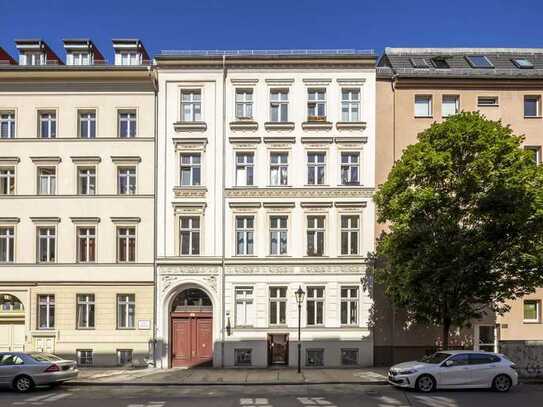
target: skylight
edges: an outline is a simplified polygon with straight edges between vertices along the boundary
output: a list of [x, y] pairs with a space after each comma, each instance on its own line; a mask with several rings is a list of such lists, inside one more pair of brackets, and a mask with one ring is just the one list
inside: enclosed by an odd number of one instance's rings
[[525, 58], [513, 58], [512, 61], [514, 65], [518, 68], [523, 69], [530, 69], [534, 67], [533, 63], [527, 59]]
[[429, 68], [429, 66], [426, 60], [427, 59], [417, 57], [416, 58], [412, 58], [410, 59], [411, 63], [414, 68]]
[[432, 59], [432, 62], [435, 68], [442, 69], [447, 69], [450, 67], [446, 59], [442, 57], [438, 58], [439, 57], [436, 57]]
[[473, 68], [481, 68], [483, 69], [494, 68], [494, 66], [486, 56], [482, 55], [471, 55], [466, 57], [467, 60]]

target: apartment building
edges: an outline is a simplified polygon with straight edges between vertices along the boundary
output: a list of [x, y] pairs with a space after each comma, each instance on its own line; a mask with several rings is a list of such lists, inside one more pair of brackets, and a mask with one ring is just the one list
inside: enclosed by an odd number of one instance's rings
[[[365, 256], [374, 246], [374, 220], [375, 82], [375, 57], [372, 53], [351, 51], [165, 52], [155, 58], [159, 89], [157, 155], [157, 358], [159, 367], [202, 365], [262, 367], [297, 364], [297, 346], [300, 342], [302, 366], [372, 366], [373, 342], [369, 326], [371, 299], [361, 280], [365, 270]], [[300, 315], [301, 339], [298, 343], [298, 315]]]
[[4, 51], [0, 51], [0, 215], [0, 350], [47, 351], [75, 359], [83, 366], [145, 364], [148, 357], [148, 344], [153, 335], [154, 187], [154, 126], [155, 92], [149, 69], [150, 61], [140, 41], [127, 39], [114, 40], [115, 64], [108, 63], [94, 44], [88, 39], [65, 39], [66, 64], [43, 40], [16, 40], [19, 53], [18, 63]]
[[[379, 61], [377, 71], [377, 112], [376, 181], [378, 185], [384, 182], [395, 160], [399, 159], [404, 149], [417, 141], [417, 135], [432, 124], [460, 111], [479, 111], [488, 118], [511, 126], [514, 132], [525, 136], [524, 147], [533, 153], [534, 160], [540, 164], [543, 127], [541, 100], [543, 93], [543, 49], [453, 48], [387, 48]], [[541, 304], [543, 289], [538, 289], [533, 295], [511, 302], [511, 312], [502, 317], [487, 316], [454, 335], [453, 347], [489, 350], [500, 350], [520, 361], [523, 351], [539, 360], [543, 360], [543, 327], [541, 319]], [[413, 358], [438, 347], [441, 342], [439, 329], [407, 323], [404, 313], [394, 308], [381, 293], [376, 289], [375, 306], [376, 313], [375, 336], [375, 363], [386, 365]], [[382, 233], [384, 225], [376, 225], [376, 234]]]

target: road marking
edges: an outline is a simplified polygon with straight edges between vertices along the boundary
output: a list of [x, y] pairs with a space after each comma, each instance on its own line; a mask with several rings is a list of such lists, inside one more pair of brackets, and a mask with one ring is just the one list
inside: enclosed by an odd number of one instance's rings
[[130, 404], [126, 407], [162, 407], [164, 406], [166, 402], [164, 401], [151, 401], [146, 404]]
[[336, 407], [333, 403], [327, 400], [323, 397], [298, 397], [297, 400], [302, 404], [305, 406], [321, 406]]
[[33, 406], [42, 405], [46, 403], [54, 402], [63, 398], [70, 396], [70, 393], [54, 393], [52, 394], [48, 394], [31, 397], [19, 402], [14, 402], [13, 405], [29, 405]]
[[241, 398], [240, 401], [240, 406], [249, 407], [272, 407], [272, 406], [267, 398], [253, 398], [255, 399], [249, 398]]

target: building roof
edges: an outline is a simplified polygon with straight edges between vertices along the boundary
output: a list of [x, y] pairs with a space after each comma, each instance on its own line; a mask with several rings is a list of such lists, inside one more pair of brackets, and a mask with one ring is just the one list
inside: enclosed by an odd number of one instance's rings
[[141, 40], [134, 38], [117, 38], [112, 40], [113, 47], [115, 51], [122, 49], [134, 49], [142, 53], [142, 59], [144, 64], [149, 63], [151, 60]]
[[86, 50], [93, 53], [94, 59], [94, 63], [102, 64], [107, 63], [103, 55], [93, 42], [93, 41], [87, 38], [70, 38], [63, 40], [65, 50]]
[[16, 39], [15, 41], [17, 49], [21, 52], [37, 50], [44, 51], [47, 55], [47, 64], [58, 64], [62, 65], [63, 62], [54, 51], [50, 48], [46, 42], [40, 39]]
[[0, 48], [0, 65], [16, 65], [17, 63], [11, 56], [10, 54], [1, 47]]

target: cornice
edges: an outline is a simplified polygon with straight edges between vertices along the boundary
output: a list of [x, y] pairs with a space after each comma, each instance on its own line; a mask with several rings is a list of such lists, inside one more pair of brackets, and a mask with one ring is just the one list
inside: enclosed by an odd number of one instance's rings
[[228, 198], [332, 198], [336, 199], [347, 198], [371, 198], [374, 192], [373, 188], [354, 187], [336, 188], [320, 188], [313, 187], [309, 188], [253, 188], [247, 189], [229, 188], [225, 189], [225, 197]]

